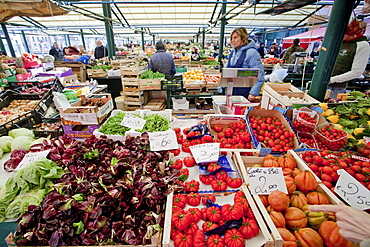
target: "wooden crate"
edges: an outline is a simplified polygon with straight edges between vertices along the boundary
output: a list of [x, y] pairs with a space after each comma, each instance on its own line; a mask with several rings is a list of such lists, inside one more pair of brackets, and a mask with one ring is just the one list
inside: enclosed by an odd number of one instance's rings
[[86, 82], [87, 79], [86, 74], [86, 64], [79, 62], [64, 62], [58, 61], [60, 62], [54, 62], [54, 67], [67, 67], [72, 68], [72, 72], [77, 75], [79, 81], [82, 82]]
[[165, 109], [166, 107], [166, 100], [160, 99], [153, 99], [149, 101], [144, 107], [144, 109], [147, 109], [157, 111], [161, 111]]
[[88, 69], [87, 71], [88, 77], [93, 77], [91, 78], [98, 77], [105, 77], [107, 76], [107, 72], [102, 69]]
[[120, 67], [121, 75], [129, 75], [138, 76], [144, 72], [147, 71], [147, 67], [146, 66], [134, 67], [126, 67], [122, 66]]
[[139, 79], [138, 81], [140, 90], [161, 90], [161, 79]]
[[[269, 99], [270, 97], [270, 104], [277, 105], [281, 105], [286, 107], [288, 106], [292, 106], [293, 104], [306, 105], [318, 104], [321, 102], [317, 100], [310, 96], [306, 93], [300, 90], [289, 83], [280, 84], [276, 83], [268, 83], [264, 85], [263, 95], [268, 97]], [[299, 98], [304, 100], [304, 102], [300, 102], [296, 103], [289, 99], [284, 98], [283, 96], [288, 96], [289, 98], [294, 97]]]

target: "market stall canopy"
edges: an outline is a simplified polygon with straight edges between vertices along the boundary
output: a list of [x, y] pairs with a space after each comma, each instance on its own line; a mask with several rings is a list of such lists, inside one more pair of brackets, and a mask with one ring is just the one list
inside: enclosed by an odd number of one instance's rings
[[315, 42], [320, 42], [323, 38], [325, 34], [326, 28], [327, 27], [320, 27], [315, 29], [295, 35], [288, 37], [284, 38], [283, 41], [283, 49], [287, 48], [292, 45], [294, 39], [299, 38], [300, 40], [300, 45], [303, 49], [307, 49], [310, 43]]
[[0, 23], [8, 20], [15, 16], [38, 17], [45, 17], [63, 15], [68, 13], [68, 11], [62, 9], [55, 4], [47, 0], [40, 0], [26, 1], [28, 0], [18, 1], [6, 0], [0, 2]]

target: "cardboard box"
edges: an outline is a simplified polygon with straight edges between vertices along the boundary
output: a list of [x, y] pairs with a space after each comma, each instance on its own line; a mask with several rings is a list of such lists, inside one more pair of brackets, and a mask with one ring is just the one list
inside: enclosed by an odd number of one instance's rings
[[[276, 117], [281, 121], [284, 126], [288, 128], [289, 131], [294, 133], [291, 126], [291, 122], [290, 124], [287, 119], [281, 111], [282, 111], [286, 112], [280, 108], [275, 108], [274, 110], [258, 109], [254, 109], [252, 108], [248, 111], [246, 120], [247, 122], [247, 126], [249, 129], [250, 134], [251, 132], [252, 141], [255, 147], [260, 150], [260, 156], [265, 156], [270, 153], [272, 152], [271, 148], [262, 146], [255, 135], [251, 126], [249, 119], [251, 116], [270, 117]], [[294, 145], [294, 149], [298, 149], [298, 141], [295, 135], [293, 139]]]
[[67, 76], [63, 77], [60, 77], [59, 79], [63, 86], [67, 86], [67, 84], [72, 84], [78, 80], [77, 75], [75, 74]]
[[[40, 71], [39, 73], [38, 71], [39, 76], [54, 76], [63, 77], [73, 75], [72, 69], [71, 68], [63, 67], [59, 67], [54, 70], [49, 71], [45, 72]], [[42, 67], [41, 69], [43, 69]]]
[[119, 77], [120, 75], [120, 70], [108, 70], [108, 77]]
[[[104, 104], [100, 109], [96, 106], [82, 106], [80, 101], [77, 102], [70, 107], [64, 108], [59, 109], [62, 122], [63, 125], [97, 125], [101, 124], [108, 115], [113, 109], [113, 102], [110, 94], [100, 94], [97, 96], [106, 96], [106, 98], [89, 98], [94, 102], [102, 100]], [[83, 100], [87, 97], [84, 95], [82, 95], [81, 100]], [[77, 110], [80, 113], [76, 113]]]
[[107, 72], [102, 69], [87, 69], [88, 78], [89, 77], [105, 77], [107, 76]]
[[75, 139], [84, 139], [93, 136], [93, 132], [101, 126], [98, 125], [63, 125], [64, 134], [65, 134]]

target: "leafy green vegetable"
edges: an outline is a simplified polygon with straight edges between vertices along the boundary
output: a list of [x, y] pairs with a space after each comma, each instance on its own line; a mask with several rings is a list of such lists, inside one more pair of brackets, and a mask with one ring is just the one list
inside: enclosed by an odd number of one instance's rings
[[85, 158], [83, 159], [92, 159], [98, 157], [99, 155], [98, 149], [94, 149], [94, 150], [88, 153], [85, 153], [83, 157]]
[[157, 72], [154, 72], [150, 70], [144, 72], [140, 75], [139, 79], [156, 79], [165, 78], [165, 75], [161, 73]]
[[81, 221], [77, 223], [73, 223], [73, 227], [77, 227], [76, 234], [81, 234], [84, 230], [84, 225], [82, 221]]
[[111, 66], [105, 65], [96, 65], [91, 69], [101, 69], [105, 71], [106, 71], [112, 68]]
[[17, 129], [16, 129], [9, 131], [8, 135], [14, 138], [21, 136], [27, 136], [33, 138], [35, 137], [33, 131], [25, 128], [19, 128]]
[[351, 113], [351, 109], [348, 109], [346, 106], [342, 105], [338, 105], [337, 107], [336, 105], [335, 112], [337, 112], [339, 114], [344, 114]]
[[122, 121], [125, 116], [125, 113], [121, 112], [114, 116], [110, 117], [99, 129], [100, 132], [106, 135], [120, 135], [124, 136], [126, 132], [130, 130], [130, 128], [121, 125], [121, 123]]
[[14, 139], [13, 137], [9, 136], [4, 136], [0, 137], [0, 148], [5, 152], [10, 152], [11, 150], [11, 144]]
[[340, 124], [347, 128], [352, 129], [356, 128], [357, 127], [357, 123], [353, 121], [343, 118], [341, 118], [338, 120], [338, 124]]
[[[0, 195], [0, 222], [5, 220], [8, 217], [18, 217], [24, 213], [23, 209], [27, 210], [26, 205], [39, 205], [46, 194], [52, 189], [51, 186], [55, 178], [59, 178], [64, 173], [63, 169], [53, 162], [45, 158], [41, 158], [41, 159], [31, 162], [26, 166], [18, 171], [18, 172], [7, 180], [5, 186], [5, 192]], [[42, 193], [43, 195], [40, 201], [39, 198]], [[18, 195], [25, 195], [21, 197]], [[15, 200], [16, 196], [18, 200]]]
[[146, 116], [143, 118], [147, 121], [146, 122], [142, 130], [137, 130], [135, 131], [144, 132], [152, 132], [165, 131], [169, 129], [170, 129], [171, 122], [164, 117], [161, 116], [157, 114], [152, 114], [154, 115]]
[[13, 151], [17, 149], [21, 149], [28, 150], [30, 149], [31, 143], [35, 140], [31, 137], [27, 136], [21, 136], [14, 138], [14, 139], [11, 145], [11, 151]]

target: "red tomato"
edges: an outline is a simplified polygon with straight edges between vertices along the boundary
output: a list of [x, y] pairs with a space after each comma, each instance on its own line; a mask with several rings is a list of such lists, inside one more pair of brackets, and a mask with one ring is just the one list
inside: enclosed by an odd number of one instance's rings
[[205, 143], [213, 142], [213, 137], [212, 136], [207, 134], [208, 135], [205, 135], [200, 139]]
[[192, 191], [194, 192], [199, 190], [200, 183], [198, 181], [192, 180], [191, 181], [185, 182], [184, 187], [185, 185], [185, 191], [191, 192]]
[[239, 188], [242, 184], [242, 179], [240, 178], [234, 178], [228, 177], [226, 180], [228, 186], [232, 188]]
[[249, 207], [249, 204], [246, 198], [238, 197], [234, 197], [234, 204], [239, 204], [243, 209], [243, 211], [247, 211]]
[[218, 227], [219, 225], [213, 222], [209, 221], [205, 221], [202, 225], [202, 228], [204, 232], [206, 232], [214, 229]]
[[224, 236], [224, 240], [227, 247], [241, 247], [245, 246], [245, 243], [243, 235], [236, 229], [234, 227], [233, 229], [227, 230]]
[[221, 170], [221, 172], [220, 170], [217, 174], [216, 172], [216, 178], [217, 180], [221, 180], [226, 181], [226, 180], [228, 177], [228, 175], [226, 171]]
[[225, 246], [224, 241], [225, 240], [218, 235], [216, 234], [212, 234], [214, 235], [210, 235], [207, 240], [207, 247], [223, 247]]
[[258, 235], [259, 231], [259, 228], [257, 223], [255, 219], [245, 218], [243, 218], [243, 222], [241, 228], [240, 226], [239, 230], [245, 239], [249, 239], [254, 237]]
[[192, 223], [192, 216], [188, 214], [185, 213], [185, 214], [178, 212], [174, 214], [173, 213], [171, 221], [174, 226], [179, 230], [181, 231], [186, 230], [188, 226]]
[[202, 199], [202, 204], [206, 206], [207, 204], [207, 200], [211, 200], [212, 204], [213, 203], [216, 201], [216, 197], [213, 195], [204, 195], [206, 196], [202, 196], [201, 201]]
[[192, 235], [182, 234], [184, 233], [178, 233], [174, 238], [174, 246], [177, 247], [191, 247], [193, 246], [193, 242]]
[[223, 131], [223, 126], [220, 124], [215, 124], [213, 127], [213, 128], [216, 132], [220, 132]]
[[210, 185], [212, 182], [213, 181], [215, 180], [214, 175], [199, 175], [199, 178], [202, 183], [206, 185]]
[[201, 230], [196, 230], [194, 234], [193, 247], [205, 247], [205, 235], [203, 231]]
[[188, 235], [193, 235], [198, 229], [199, 231], [199, 226], [195, 223], [194, 222], [192, 223], [188, 226], [188, 228], [183, 232]]
[[[179, 170], [183, 167], [183, 163], [181, 159], [177, 159], [175, 162], [171, 161], [170, 162], [170, 166], [171, 164], [172, 168]], [[177, 161], [179, 160], [180, 162]]]
[[202, 212], [197, 208], [190, 208], [185, 212], [188, 214], [192, 216], [192, 221], [195, 223], [199, 222], [202, 217]]
[[219, 166], [218, 163], [214, 162], [210, 163], [207, 165], [207, 170], [210, 172], [214, 172], [221, 168], [220, 164]]
[[199, 194], [197, 193], [191, 192], [191, 193], [187, 195], [187, 203], [191, 206], [198, 206], [200, 203], [200, 199], [201, 199]]
[[207, 209], [206, 214], [208, 219], [213, 222], [219, 222], [222, 218], [221, 212], [220, 208], [216, 207], [217, 206], [213, 206], [208, 208]]
[[176, 206], [180, 208], [185, 208], [185, 207], [187, 203], [187, 197], [185, 195], [181, 194], [175, 194], [173, 198], [173, 206]]
[[212, 180], [211, 186], [213, 190], [218, 191], [223, 191], [227, 190], [227, 183], [225, 181], [219, 180], [214, 180], [213, 182]]
[[181, 129], [179, 128], [175, 128], [172, 130], [174, 130], [176, 134], [180, 134], [181, 133]]
[[229, 204], [224, 204], [222, 207], [222, 214], [223, 218], [226, 222], [227, 221], [235, 219], [233, 220], [238, 220], [242, 217], [243, 213], [243, 210], [241, 206], [237, 204], [235, 204], [232, 206]]
[[184, 162], [183, 162], [186, 167], [191, 167], [195, 166], [196, 163], [194, 158], [192, 157], [194, 156], [188, 156], [184, 158]]
[[181, 150], [178, 148], [179, 149], [171, 150], [171, 154], [172, 153], [175, 155], [173, 156], [178, 156], [180, 154]]

